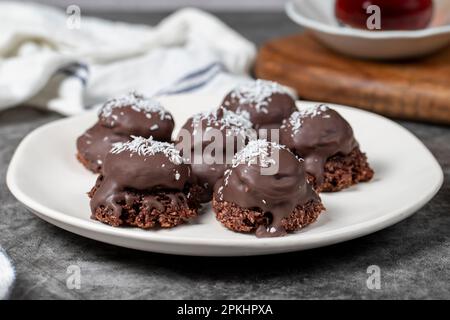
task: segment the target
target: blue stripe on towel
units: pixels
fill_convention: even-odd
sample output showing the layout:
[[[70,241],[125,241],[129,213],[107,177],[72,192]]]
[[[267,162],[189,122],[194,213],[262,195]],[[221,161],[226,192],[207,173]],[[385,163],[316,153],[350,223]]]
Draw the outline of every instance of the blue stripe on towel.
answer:
[[[165,89],[159,91],[156,95],[168,95],[191,92],[204,86],[211,81],[221,72],[227,71],[225,67],[222,63],[218,62],[214,62],[202,68],[189,73],[178,80],[169,88]]]
[[[64,74],[70,77],[75,77],[79,79],[82,83],[85,87],[86,86],[88,78],[89,72],[89,68],[86,64],[80,63],[73,63],[61,68],[56,72],[59,73]]]

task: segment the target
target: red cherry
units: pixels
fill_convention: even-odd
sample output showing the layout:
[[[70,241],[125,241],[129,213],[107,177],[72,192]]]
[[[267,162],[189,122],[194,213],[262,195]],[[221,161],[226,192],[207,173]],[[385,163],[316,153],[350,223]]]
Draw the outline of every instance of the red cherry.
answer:
[[[357,28],[363,29],[367,29],[367,20],[374,13],[366,13],[367,6],[374,5],[380,6],[380,15],[381,30],[414,30],[426,28],[430,23],[433,13],[433,0],[337,0],[335,8],[336,16],[341,23]]]

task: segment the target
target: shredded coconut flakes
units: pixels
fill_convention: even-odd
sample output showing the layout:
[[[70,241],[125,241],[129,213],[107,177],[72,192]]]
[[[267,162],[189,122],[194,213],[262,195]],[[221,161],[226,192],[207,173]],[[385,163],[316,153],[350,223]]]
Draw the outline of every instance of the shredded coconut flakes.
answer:
[[[247,164],[249,165],[258,163],[258,159],[260,167],[268,167],[276,162],[271,156],[271,150],[278,150],[285,149],[284,146],[274,142],[270,142],[266,140],[262,139],[258,139],[249,142],[246,147],[241,150],[237,153],[235,155],[232,162],[232,167],[234,168],[241,164]]]
[[[131,153],[130,156],[135,153],[141,156],[150,156],[154,155],[158,153],[162,153],[173,163],[177,165],[182,164],[183,160],[180,154],[179,150],[176,149],[173,144],[165,142],[161,142],[153,140],[152,137],[148,138],[148,139],[141,137],[132,136],[132,140],[124,143],[121,142],[115,143],[109,153],[118,154],[125,151],[129,151]]]
[[[249,119],[249,112],[236,113],[232,111],[221,108],[222,114],[221,118],[218,116],[216,110],[210,110],[212,111],[198,113],[193,116],[192,123],[192,127],[197,128],[202,121],[206,121],[206,125],[210,127],[205,128],[206,132],[212,128],[209,126],[216,126],[220,130],[226,129],[230,130],[235,134],[239,134],[244,132],[247,130],[252,128],[252,123]]]
[[[234,89],[231,93],[231,98],[238,100],[239,104],[250,104],[254,106],[258,112],[268,113],[267,107],[270,101],[271,96],[276,93],[289,94],[289,93],[284,87],[279,84],[275,82],[264,80],[258,79],[258,80],[247,83],[240,86]]]
[[[311,118],[321,116],[324,118],[329,118],[329,115],[324,114],[324,112],[329,111],[329,106],[322,104],[314,105],[303,106],[297,111],[291,114],[288,120],[285,120],[281,127],[282,129],[286,127],[286,121],[288,121],[292,129],[292,134],[297,134],[301,128],[304,118]]]
[[[152,98],[146,97],[139,93],[131,92],[126,95],[116,98],[110,100],[106,102],[100,110],[99,115],[103,117],[109,117],[112,113],[114,109],[119,108],[130,106],[133,110],[137,112],[141,112],[145,113],[146,117],[151,118],[151,114],[155,113],[159,114],[161,120],[167,119],[169,120],[173,118],[158,101]]]

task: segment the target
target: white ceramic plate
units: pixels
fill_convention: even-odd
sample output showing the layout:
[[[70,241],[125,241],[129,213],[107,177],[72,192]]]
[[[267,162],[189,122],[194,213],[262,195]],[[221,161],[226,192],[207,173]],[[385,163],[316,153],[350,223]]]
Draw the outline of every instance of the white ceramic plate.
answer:
[[[286,13],[293,21],[313,32],[315,36],[327,46],[339,52],[352,56],[375,59],[388,59],[411,58],[431,53],[449,44],[450,40],[450,0],[434,0],[435,7],[433,19],[429,27],[423,30],[411,31],[370,31],[340,26],[335,17],[334,10],[335,0],[292,0],[286,4]]]
[[[168,230],[146,231],[135,228],[115,228],[90,219],[90,210],[86,193],[93,185],[96,177],[85,169],[75,158],[75,139],[96,121],[96,113],[90,113],[56,121],[39,128],[27,136],[19,146],[11,162],[7,175],[7,185],[16,198],[41,218],[57,226],[80,235],[108,243],[141,250],[185,255],[226,256],[269,254],[308,249],[333,244],[362,236],[384,228],[405,219],[431,199],[441,186],[443,179],[442,170],[432,155],[419,140],[406,130],[393,122],[375,114],[347,107],[333,106],[350,122],[360,143],[376,173],[372,182],[358,185],[342,192],[321,195],[327,210],[314,224],[294,234],[279,238],[259,239],[252,235],[234,233],[222,227],[215,219],[209,208],[197,219],[191,223]],[[216,97],[177,96],[161,100],[173,114],[179,128],[192,113],[215,107],[221,99]]]

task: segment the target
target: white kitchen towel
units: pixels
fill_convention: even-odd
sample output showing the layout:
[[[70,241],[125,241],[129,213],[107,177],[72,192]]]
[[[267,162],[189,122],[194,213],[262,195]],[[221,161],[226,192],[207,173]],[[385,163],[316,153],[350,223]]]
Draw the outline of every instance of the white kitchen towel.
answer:
[[[14,270],[5,252],[0,248],[0,300],[8,298],[14,279],[15,275]]]
[[[84,111],[88,107],[132,90],[138,91],[150,96],[155,95],[195,92],[224,94],[237,84],[249,79],[248,72],[256,54],[255,46],[210,14],[191,8],[179,10],[153,27],[115,22],[84,16],[82,7],[80,17],[76,7],[69,8],[67,13],[59,9],[30,3],[0,2],[0,109],[26,103],[70,115]]]

